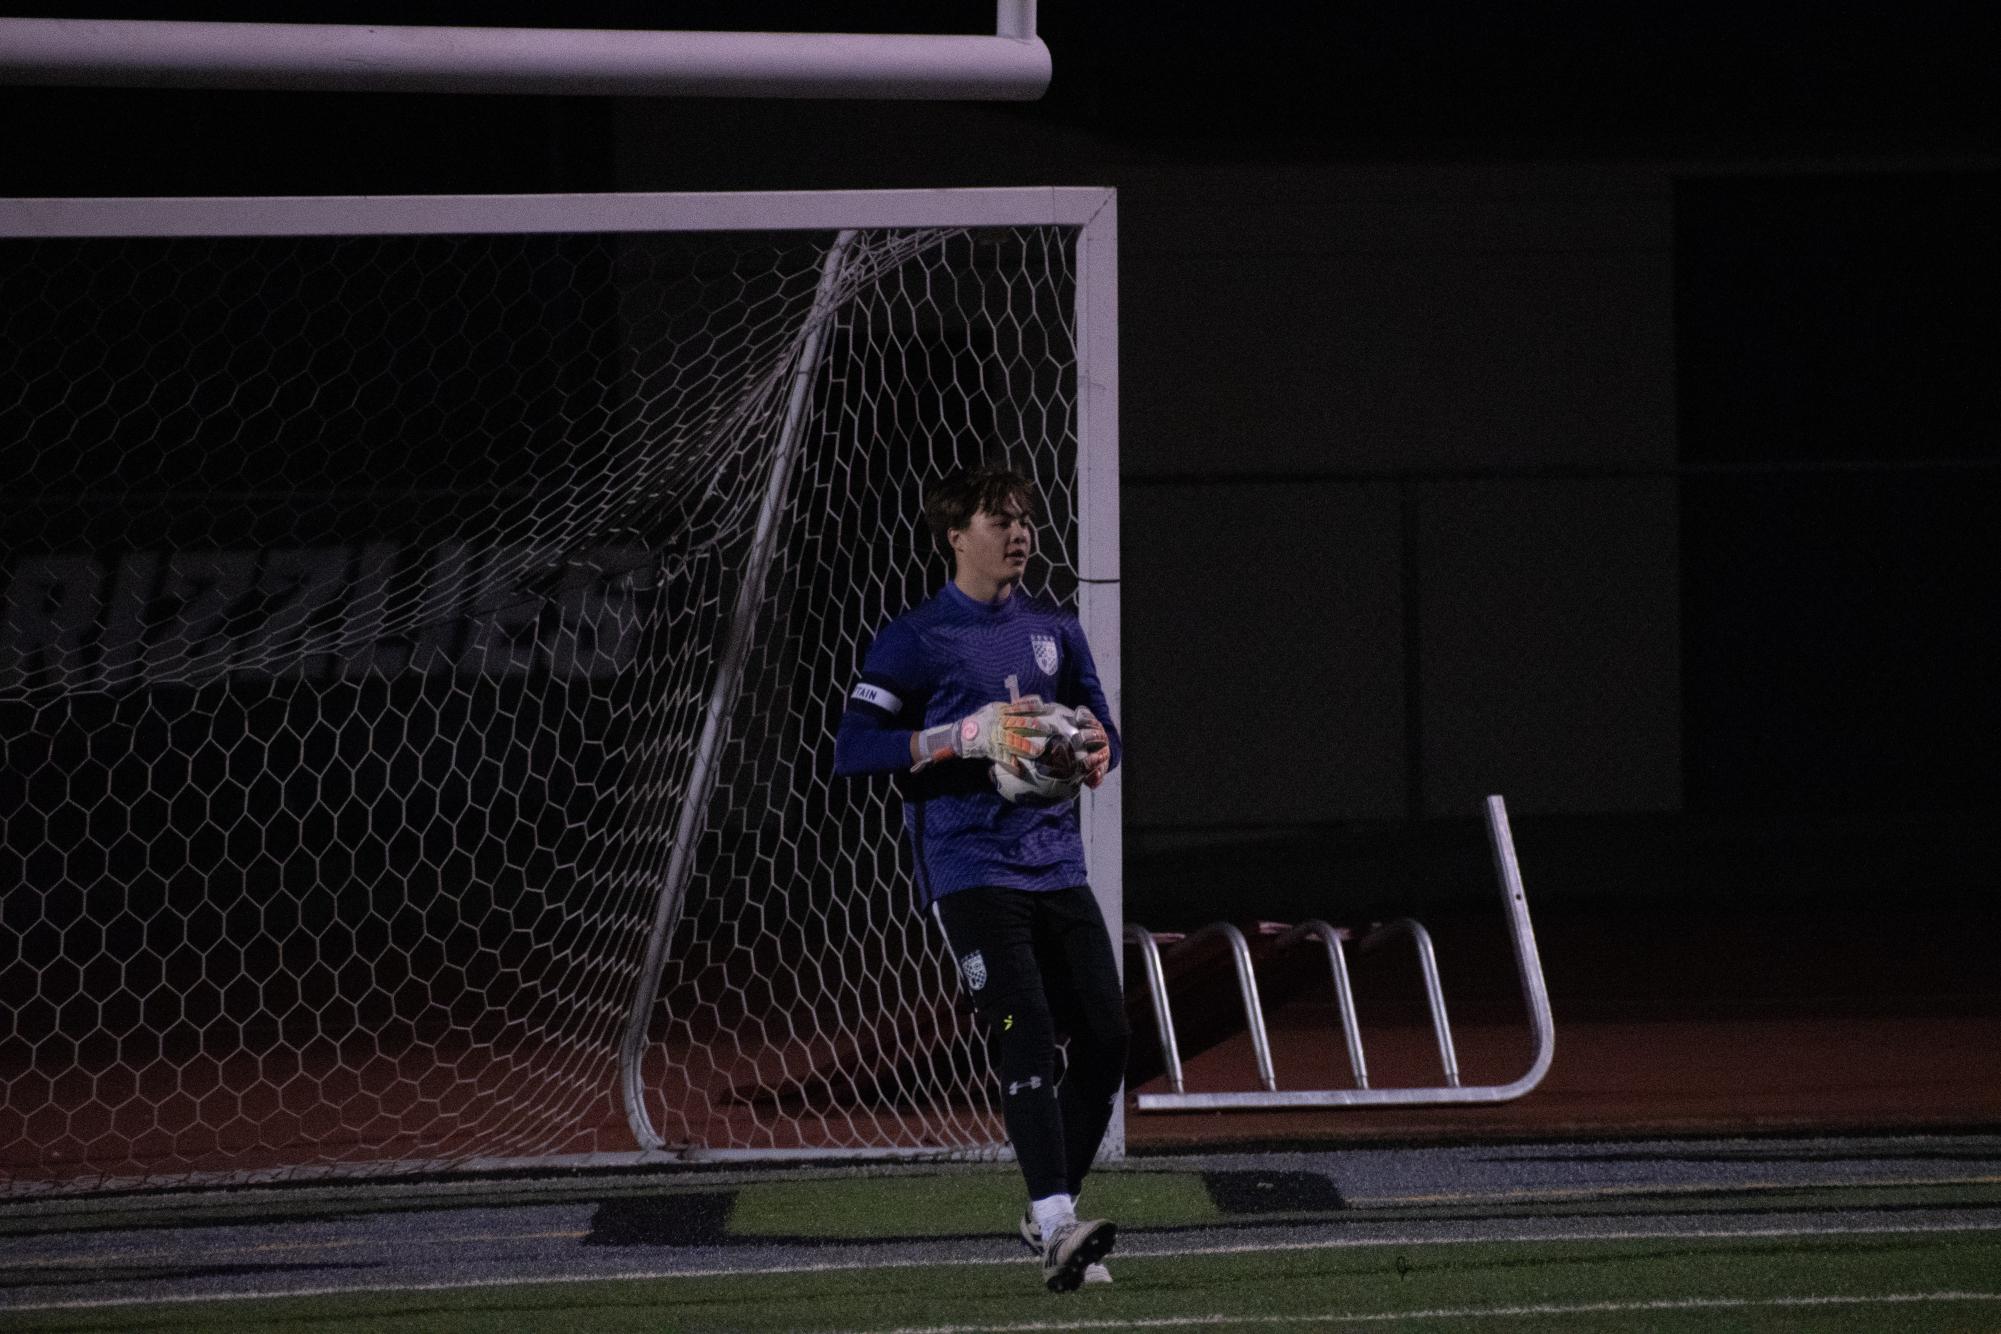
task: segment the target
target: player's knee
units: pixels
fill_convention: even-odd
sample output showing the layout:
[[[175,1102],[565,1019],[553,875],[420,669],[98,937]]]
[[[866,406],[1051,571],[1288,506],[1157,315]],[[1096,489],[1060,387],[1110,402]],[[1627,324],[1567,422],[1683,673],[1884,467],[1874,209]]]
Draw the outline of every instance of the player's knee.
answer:
[[[1122,1020],[1116,1024],[1088,1025],[1073,1033],[1070,1040],[1068,1079],[1080,1079],[1086,1085],[1107,1094],[1116,1089],[1124,1077],[1130,1045],[1129,1031]]]
[[[1104,1065],[1123,1072],[1129,1053],[1131,1039],[1129,1028],[1122,1023],[1109,1033],[1101,1040],[1100,1047]]]
[[[997,1064],[1005,1078],[1017,1080],[1038,1076],[1047,1081],[1053,1070],[1056,1036],[1051,1012],[1040,996],[1026,992],[996,998],[981,1010],[996,1049]]]
[[[1072,1034],[1072,1045],[1081,1044],[1088,1049],[1094,1061],[1101,1063],[1115,1063],[1122,1068],[1130,1045],[1130,1030],[1122,1006],[1117,1009],[1092,1011]]]
[[[1047,1004],[1040,995],[1031,990],[996,996],[981,1006],[981,1016],[996,1040],[1004,1045],[1027,1043],[1054,1042],[1055,1028],[1053,1017]]]

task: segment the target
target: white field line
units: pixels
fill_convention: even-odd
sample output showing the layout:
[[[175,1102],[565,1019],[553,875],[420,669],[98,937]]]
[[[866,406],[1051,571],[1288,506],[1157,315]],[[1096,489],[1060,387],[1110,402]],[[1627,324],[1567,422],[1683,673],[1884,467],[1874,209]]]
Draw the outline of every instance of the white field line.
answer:
[[[942,1267],[1025,1266],[1034,1263],[1018,1254],[1001,1256],[902,1258],[870,1254],[839,1262],[775,1265],[714,1266],[701,1269],[564,1272],[429,1282],[333,1285],[237,1291],[67,1299],[48,1302],[13,1304],[0,1301],[0,1313],[301,1298],[350,1295],[463,1291],[586,1283],[771,1276]],[[2001,1221],[1982,1220],[1931,1224],[1798,1226],[1748,1229],[1636,1229],[1613,1232],[1543,1231],[1496,1237],[1449,1236],[1328,1237],[1322,1239],[1183,1246],[1153,1244],[1118,1249],[1119,1259],[1211,1256],[1298,1251],[1487,1244],[1531,1244],[1671,1240],[1789,1239],[1846,1236],[1897,1236],[2001,1232]]]
[[[1971,1175],[1928,1177],[1899,1176],[1864,1177],[1847,1180],[1802,1182],[1773,1179],[1750,1181],[1708,1181],[1661,1183],[1613,1182],[1577,1187],[1531,1187],[1378,1195],[1345,1194],[1349,1207],[1360,1209],[1447,1205],[1474,1206],[1497,1204],[1560,1203],[1632,1197],[1660,1198],[1677,1196],[1770,1194],[1834,1189],[1851,1190],[1957,1187],[2001,1184],[2001,1174]]]
[[[1307,1326],[1319,1328],[1333,1325],[1532,1318],[1700,1310],[1730,1311],[1757,1308],[1797,1308],[1987,1302],[2001,1302],[2001,1292],[1938,1291],[1876,1295],[1814,1295],[1768,1298],[1696,1298],[1486,1307],[1468,1307],[1357,1314],[1334,1312],[1290,1316],[1224,1315],[903,1327],[884,1334],[1038,1334],[1043,1331],[1078,1331],[1110,1329],[1214,1328],[1232,1326]]]

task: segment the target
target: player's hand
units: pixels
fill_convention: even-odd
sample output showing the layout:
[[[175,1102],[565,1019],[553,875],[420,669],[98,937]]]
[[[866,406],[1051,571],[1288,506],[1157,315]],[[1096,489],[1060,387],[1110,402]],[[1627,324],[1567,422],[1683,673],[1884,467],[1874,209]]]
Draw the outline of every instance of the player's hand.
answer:
[[[1085,766],[1084,785],[1094,789],[1102,783],[1109,770],[1111,762],[1110,738],[1107,730],[1088,707],[1081,706],[1073,711],[1080,730],[1072,740],[1072,749]]]
[[[958,758],[1004,761],[1033,757],[1039,748],[1036,742],[1053,734],[1052,730],[1041,718],[1045,706],[1037,696],[1028,696],[1012,701],[996,701],[955,723],[936,726],[916,734],[913,772],[945,759]]]

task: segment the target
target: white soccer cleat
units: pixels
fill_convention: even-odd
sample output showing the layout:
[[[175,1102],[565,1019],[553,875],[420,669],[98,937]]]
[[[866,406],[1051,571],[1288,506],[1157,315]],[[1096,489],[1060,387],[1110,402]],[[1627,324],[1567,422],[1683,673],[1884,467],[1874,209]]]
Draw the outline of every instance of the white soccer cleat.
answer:
[[[1105,1220],[1079,1220],[1062,1225],[1045,1237],[1042,1258],[1044,1285],[1052,1292],[1073,1292],[1085,1282],[1086,1271],[1110,1252],[1115,1242],[1117,1230],[1116,1224]]]
[[[1031,1210],[1025,1210],[1019,1225],[1019,1235],[1026,1249],[1038,1257],[1043,1253],[1042,1235]],[[1094,1262],[1086,1266],[1081,1282],[1085,1286],[1108,1284],[1114,1282],[1108,1268],[1101,1263]]]

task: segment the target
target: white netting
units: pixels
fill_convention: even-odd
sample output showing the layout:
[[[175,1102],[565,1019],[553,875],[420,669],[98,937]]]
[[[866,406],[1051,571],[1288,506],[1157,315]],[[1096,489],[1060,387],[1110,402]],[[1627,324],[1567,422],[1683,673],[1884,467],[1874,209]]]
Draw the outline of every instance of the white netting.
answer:
[[[672,234],[0,241],[0,504],[7,596],[1,653],[0,1168],[9,1187],[633,1150],[617,1060],[761,500],[794,417],[797,452],[684,903],[638,1065],[644,1116],[671,1146],[985,1151],[1001,1137],[940,941],[914,909],[889,784],[832,777],[831,734],[871,634],[944,577],[917,518],[922,487],[945,471],[1003,452],[1044,486],[1039,593],[1075,602],[1075,366],[1071,229],[988,228],[937,232]]]

